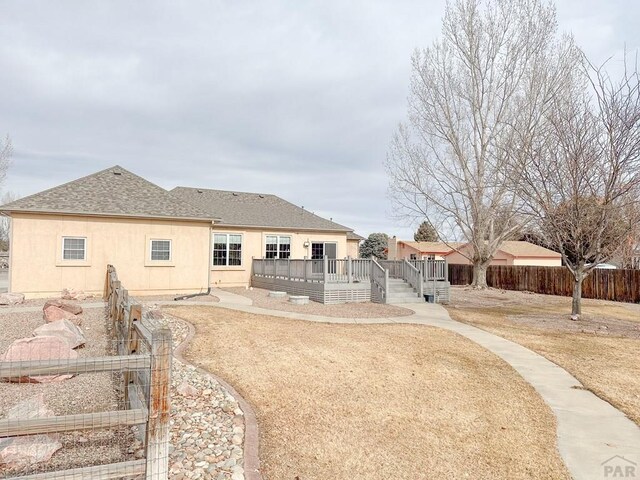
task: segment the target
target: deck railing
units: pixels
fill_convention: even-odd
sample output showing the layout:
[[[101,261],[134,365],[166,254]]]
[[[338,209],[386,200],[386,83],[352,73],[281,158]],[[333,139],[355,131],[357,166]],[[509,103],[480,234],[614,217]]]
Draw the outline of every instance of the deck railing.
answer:
[[[408,260],[413,266],[422,272],[424,281],[448,281],[448,269],[446,260],[423,259],[425,260]]]
[[[256,276],[289,280],[294,281],[324,283],[357,283],[370,281],[370,259],[330,259],[326,257],[321,259],[253,259],[252,268],[252,274]]]
[[[387,293],[389,290],[389,270],[382,267],[375,259],[370,259],[370,273],[372,288],[372,298],[374,294],[373,290],[376,289],[379,297],[379,301],[383,303],[387,303]]]
[[[403,274],[402,278],[410,285],[413,287],[419,297],[423,297],[423,276],[421,271],[419,270],[407,260],[404,260],[403,265]]]

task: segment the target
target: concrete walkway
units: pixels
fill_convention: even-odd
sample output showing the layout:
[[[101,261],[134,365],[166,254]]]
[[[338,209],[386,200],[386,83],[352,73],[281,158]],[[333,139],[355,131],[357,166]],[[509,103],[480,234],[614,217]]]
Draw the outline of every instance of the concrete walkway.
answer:
[[[43,305],[37,306],[25,306],[15,305],[17,306],[0,307],[0,314],[7,313],[33,312],[42,312],[43,308]],[[106,306],[106,302],[101,301],[97,302],[78,303],[83,309],[102,308]]]
[[[213,294],[220,298],[220,303],[186,301],[182,302],[167,302],[167,304],[203,305],[226,308],[250,313],[316,322],[373,324],[386,323],[427,325],[446,329],[466,337],[497,355],[512,366],[541,396],[557,417],[557,438],[559,451],[573,478],[577,480],[599,480],[609,478],[640,478],[640,428],[621,412],[605,401],[583,388],[579,381],[562,368],[538,354],[520,345],[470,325],[454,321],[442,306],[433,304],[409,304],[401,306],[415,311],[414,315],[390,318],[337,318],[266,309],[252,306],[250,299],[232,293],[216,290]]]

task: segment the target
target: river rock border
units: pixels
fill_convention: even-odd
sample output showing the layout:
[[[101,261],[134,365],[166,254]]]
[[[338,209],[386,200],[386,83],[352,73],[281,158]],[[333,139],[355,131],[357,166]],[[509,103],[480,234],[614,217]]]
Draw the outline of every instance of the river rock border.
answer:
[[[258,426],[255,414],[252,408],[234,388],[222,379],[211,373],[191,363],[184,357],[184,353],[195,336],[195,327],[189,322],[182,319],[176,319],[172,318],[173,321],[178,321],[188,327],[188,332],[180,344],[175,347],[173,355],[179,361],[185,365],[193,368],[201,374],[205,376],[209,377],[221,385],[237,402],[244,415],[245,425],[243,448],[244,468],[244,476],[245,480],[263,480],[260,470],[260,463],[258,454],[259,448],[259,439]]]

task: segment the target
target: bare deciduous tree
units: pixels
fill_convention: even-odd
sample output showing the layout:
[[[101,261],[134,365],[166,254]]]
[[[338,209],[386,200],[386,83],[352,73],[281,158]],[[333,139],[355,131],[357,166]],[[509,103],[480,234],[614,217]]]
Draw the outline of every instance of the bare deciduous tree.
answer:
[[[538,0],[457,0],[448,4],[443,22],[442,38],[425,50],[416,52],[413,57],[408,122],[400,126],[393,140],[387,160],[391,196],[401,215],[430,219],[443,236],[468,240],[471,249],[461,251],[474,265],[473,286],[486,288],[486,269],[502,242],[517,233],[521,226],[521,199],[516,193],[519,187],[512,166],[513,157],[525,158],[542,121],[549,102],[571,70],[578,55],[570,37],[558,37],[554,6]]]
[[[0,251],[8,251],[10,246],[10,225],[11,220],[10,217],[4,215],[0,215]],[[0,204],[4,205],[16,200],[18,196],[12,192],[9,191],[4,193],[0,199]]]
[[[4,142],[0,141],[0,185],[1,187],[4,183],[11,160],[12,150],[12,145],[9,136],[7,136]],[[8,249],[10,219],[5,216],[0,216],[0,247],[4,250]],[[6,192],[1,201],[2,204],[8,203],[16,198],[12,193]]]
[[[6,176],[11,160],[13,150],[11,141],[9,136],[7,135],[3,143],[0,139],[0,186],[5,182]]]
[[[620,81],[612,80],[603,67],[595,68],[584,60],[583,80],[555,98],[547,114],[546,131],[538,137],[529,159],[521,165],[522,178],[528,187],[521,191],[547,244],[561,253],[565,264],[574,276],[572,318],[578,318],[581,313],[582,283],[598,264],[609,260],[640,223],[640,79],[637,71],[626,71]]]

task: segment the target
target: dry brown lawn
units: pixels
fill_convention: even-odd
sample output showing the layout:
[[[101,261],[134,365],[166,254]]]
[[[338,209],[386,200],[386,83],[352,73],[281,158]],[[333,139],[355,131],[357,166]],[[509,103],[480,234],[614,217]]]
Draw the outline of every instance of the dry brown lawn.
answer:
[[[266,480],[321,480],[471,478],[496,479],[561,479],[570,478],[557,452],[555,417],[534,390],[513,369],[497,357],[463,337],[441,329],[409,325],[324,324],[257,315],[211,307],[171,306],[164,310],[195,325],[197,334],[186,355],[191,361],[229,381],[255,409],[260,429],[260,456]]]
[[[453,319],[474,325],[518,343],[542,355],[564,368],[576,377],[585,387],[623,411],[626,415],[640,425],[640,321],[640,306],[636,305],[587,299],[583,300],[583,318],[578,322],[569,320],[570,298],[495,290],[475,291],[464,288],[455,288],[452,292],[452,302],[448,309]]]

